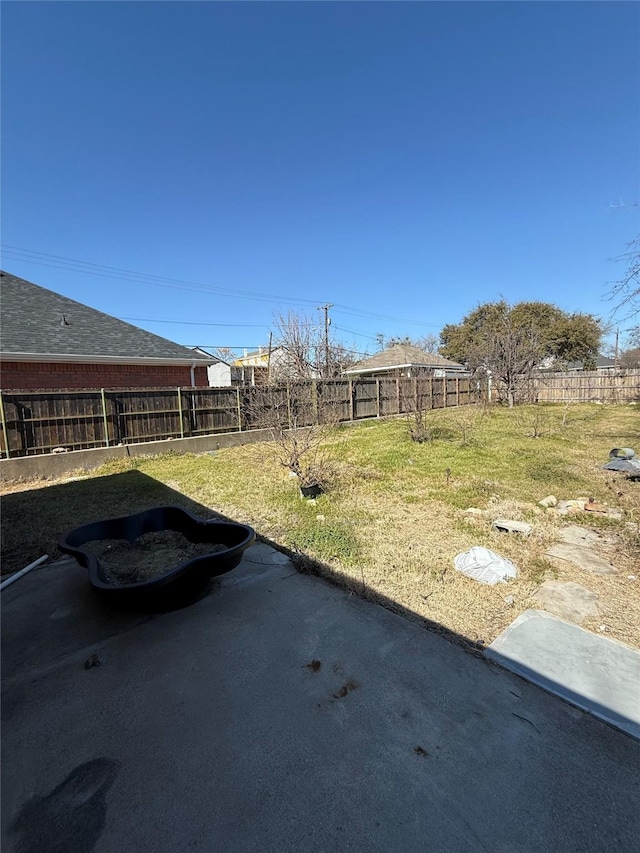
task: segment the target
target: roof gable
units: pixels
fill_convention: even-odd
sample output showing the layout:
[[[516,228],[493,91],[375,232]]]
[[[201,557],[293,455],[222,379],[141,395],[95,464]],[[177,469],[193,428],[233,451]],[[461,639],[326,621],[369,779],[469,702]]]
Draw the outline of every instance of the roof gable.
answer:
[[[343,373],[371,372],[396,369],[406,367],[433,369],[440,369],[463,370],[463,365],[445,358],[437,354],[430,354],[412,345],[400,343],[393,345],[369,358],[359,361]]]
[[[38,355],[51,358],[66,356],[94,358],[143,359],[169,361],[210,363],[211,359],[185,347],[9,273],[1,272],[0,288],[2,315],[0,346],[3,358],[19,360],[21,355]]]

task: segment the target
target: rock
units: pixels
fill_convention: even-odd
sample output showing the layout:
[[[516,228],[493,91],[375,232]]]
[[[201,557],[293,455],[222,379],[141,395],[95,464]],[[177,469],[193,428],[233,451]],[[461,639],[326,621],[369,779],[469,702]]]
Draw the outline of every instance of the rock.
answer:
[[[514,596],[509,595],[509,596],[504,597],[505,604],[512,605],[514,604]]]
[[[607,516],[615,520],[619,520],[623,518],[623,513],[621,510],[614,508],[607,508]]]
[[[561,543],[554,546],[546,552],[546,556],[552,557],[568,561],[582,569],[589,572],[600,575],[607,575],[618,574],[618,570],[605,560],[586,547],[568,543]]]
[[[558,511],[567,509],[567,501],[565,500],[560,500],[559,502],[558,500],[556,507]]]
[[[574,510],[583,511],[586,503],[586,499],[583,500],[579,499],[574,500],[570,500],[566,501],[566,507],[570,510]]]
[[[495,519],[492,524],[492,528],[501,532],[514,533],[518,533],[528,537],[532,530],[532,526],[525,522],[508,519]]]
[[[549,495],[538,502],[540,506],[544,508],[555,507],[558,502],[557,498],[553,495]]]
[[[588,618],[598,615],[598,596],[578,583],[549,580],[545,581],[533,597],[549,612],[563,619],[580,624]]]
[[[320,522],[324,522],[325,520],[325,515],[321,514],[317,514],[319,515],[316,515],[316,520]]]
[[[601,537],[596,533],[586,528],[575,525],[569,525],[561,530],[558,534],[563,542],[569,544],[583,547],[587,547],[601,541]]]
[[[478,516],[482,516],[484,512],[480,509],[475,507],[470,507],[465,510],[464,513],[466,515]]]

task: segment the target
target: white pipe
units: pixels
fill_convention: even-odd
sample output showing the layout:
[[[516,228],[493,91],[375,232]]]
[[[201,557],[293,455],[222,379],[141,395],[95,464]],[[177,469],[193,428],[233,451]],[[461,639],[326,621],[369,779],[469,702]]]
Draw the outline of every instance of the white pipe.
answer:
[[[196,387],[195,378],[195,372],[196,362],[192,363],[190,370],[191,385],[192,389]]]
[[[37,567],[47,560],[49,556],[45,554],[37,560],[33,562],[4,581],[0,585],[0,590],[1,590],[8,586],[18,579]]]

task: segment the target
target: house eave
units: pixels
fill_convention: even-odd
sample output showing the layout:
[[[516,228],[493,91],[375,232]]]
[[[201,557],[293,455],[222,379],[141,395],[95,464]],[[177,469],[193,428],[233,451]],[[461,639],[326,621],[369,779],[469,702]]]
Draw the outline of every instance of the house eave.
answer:
[[[208,359],[200,357],[188,358],[170,357],[120,356],[79,354],[62,354],[17,352],[0,352],[0,360],[10,362],[72,363],[135,365],[160,366],[206,366],[217,363],[215,359]]]
[[[409,368],[414,369],[439,369],[459,372],[464,370],[464,367],[444,366],[440,364],[426,363],[422,364],[412,363],[407,364],[403,364],[387,366],[363,368],[364,369],[348,369],[342,372],[346,375],[351,374],[373,373],[378,372],[384,372]]]

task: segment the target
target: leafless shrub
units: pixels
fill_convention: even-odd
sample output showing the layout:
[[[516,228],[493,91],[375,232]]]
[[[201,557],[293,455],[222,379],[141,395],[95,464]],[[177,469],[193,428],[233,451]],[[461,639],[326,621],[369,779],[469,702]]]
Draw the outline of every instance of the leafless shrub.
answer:
[[[431,427],[427,413],[424,409],[416,408],[414,410],[407,413],[407,417],[409,433],[412,440],[419,443],[423,443],[432,441],[433,437],[432,427]]]
[[[485,408],[480,405],[467,405],[463,406],[459,406],[454,409],[450,410],[449,418],[449,422],[459,437],[461,446],[467,446],[473,442],[481,425],[487,413]]]
[[[591,409],[576,411],[576,406],[581,405],[576,401],[569,401],[564,404],[562,412],[561,424],[562,430],[580,422],[587,422],[592,421],[598,417],[599,413],[597,407]]]
[[[334,435],[338,422],[338,413],[335,408],[323,403],[318,394],[316,383],[308,381],[283,386],[248,389],[245,407],[247,417],[253,425],[270,431],[277,461],[284,468],[296,476],[301,487],[318,485],[325,490],[334,481],[334,470],[330,454],[330,438]]]
[[[526,437],[537,438],[557,433],[560,425],[559,421],[555,413],[543,406],[537,405],[531,406],[524,406],[517,409],[517,413],[514,419],[516,424]]]

